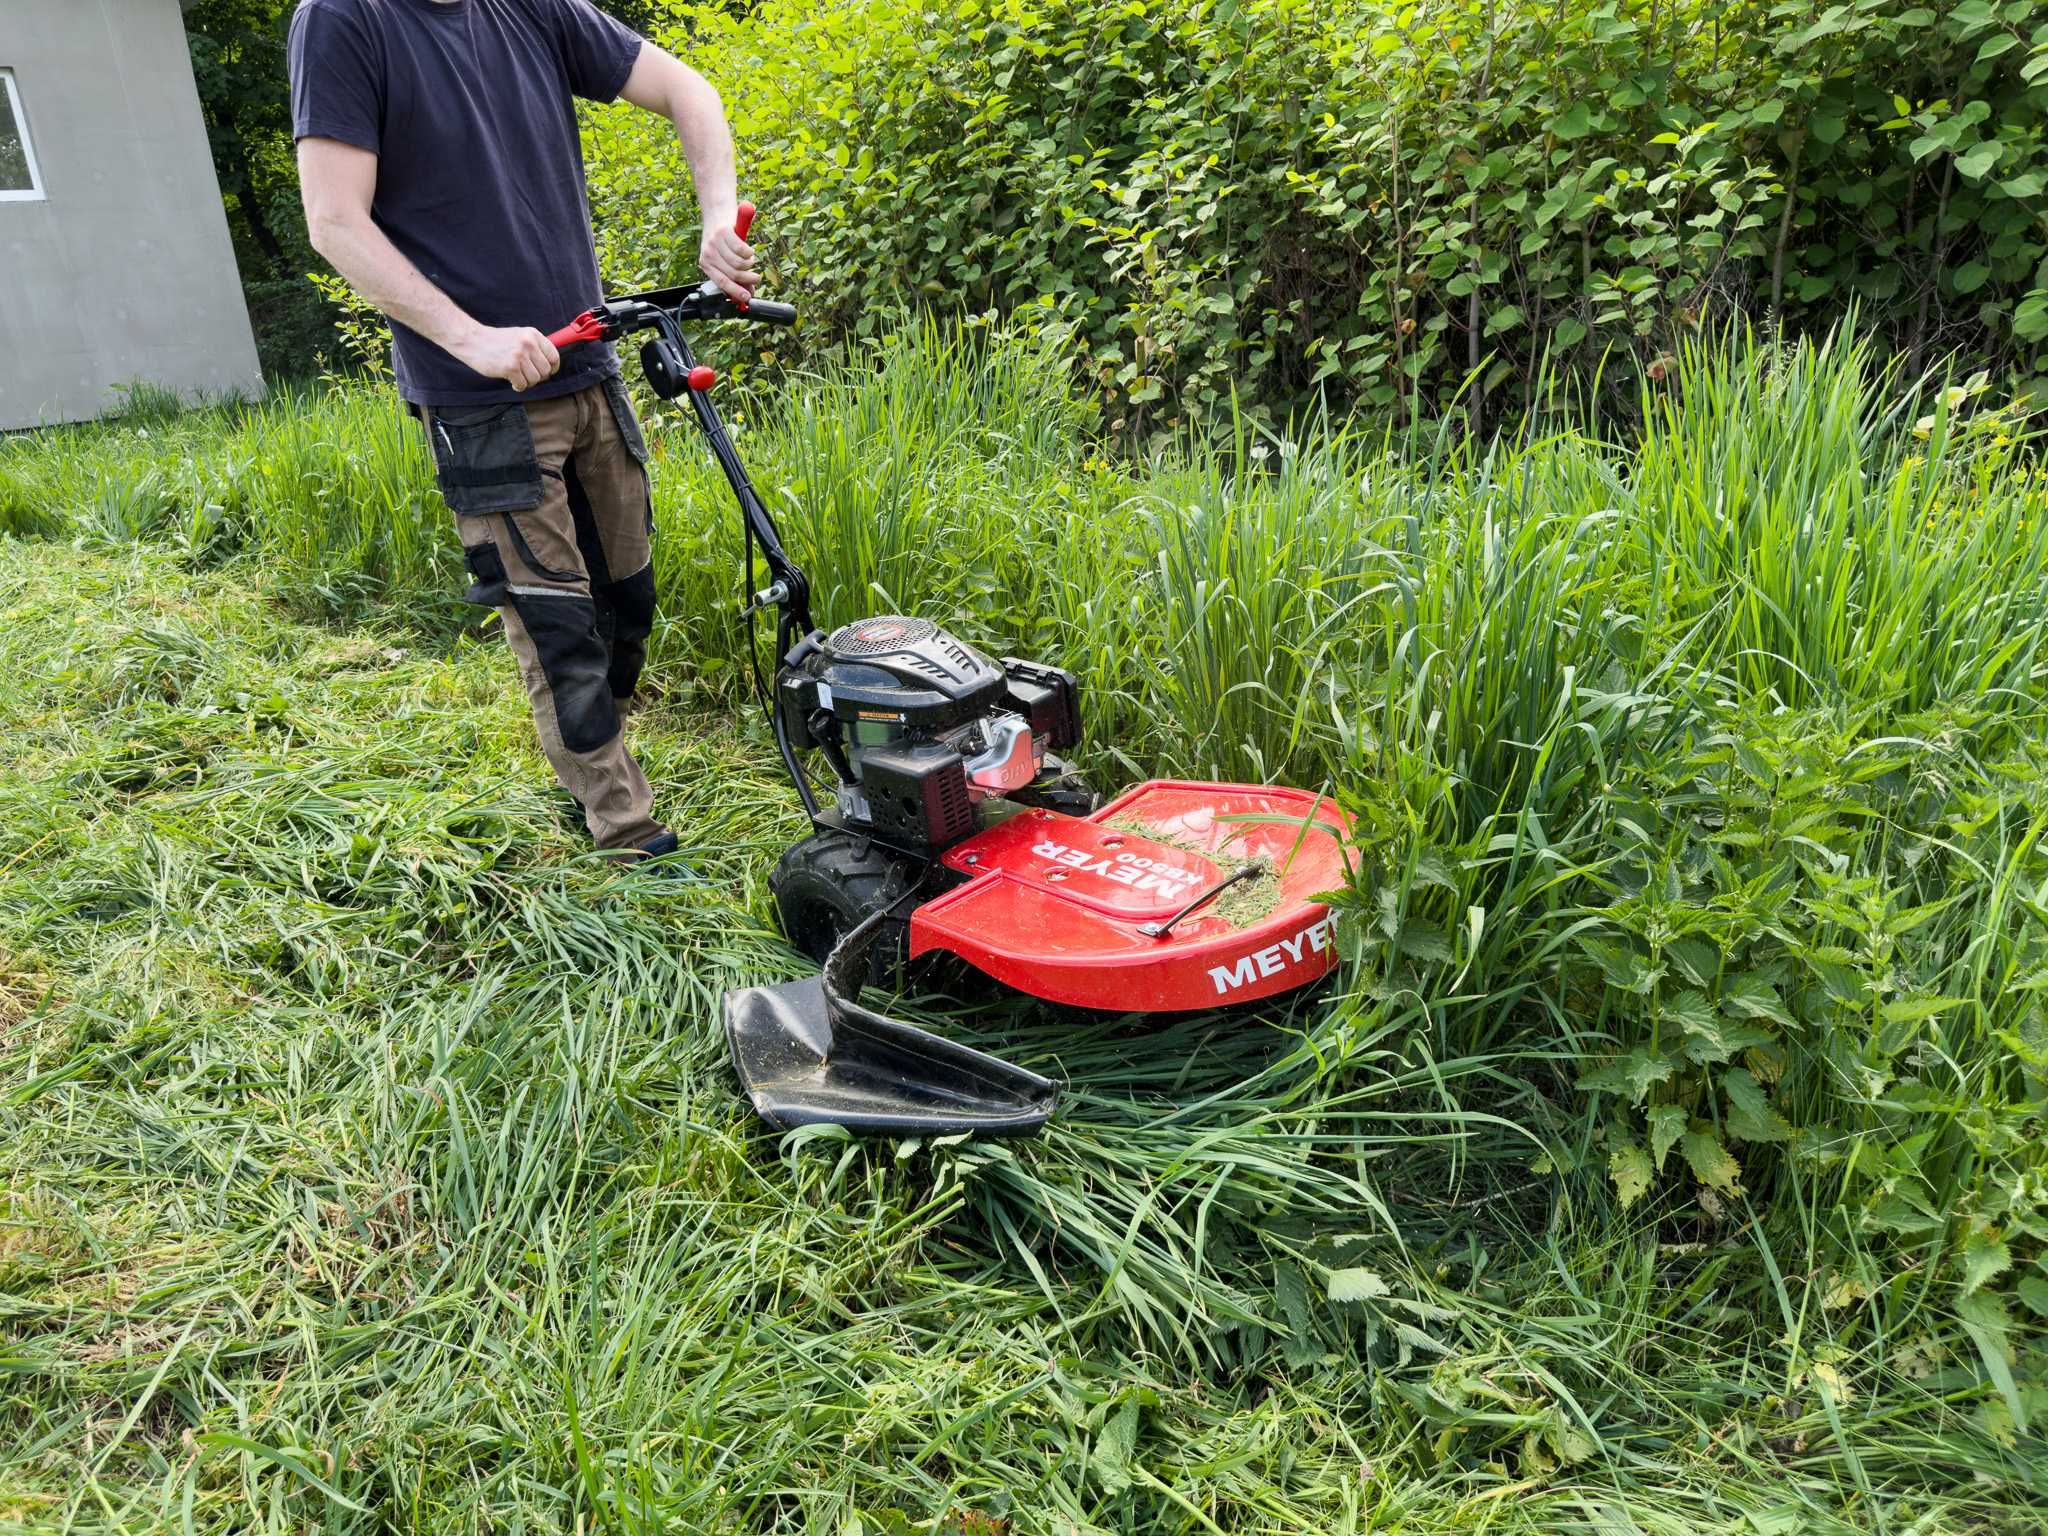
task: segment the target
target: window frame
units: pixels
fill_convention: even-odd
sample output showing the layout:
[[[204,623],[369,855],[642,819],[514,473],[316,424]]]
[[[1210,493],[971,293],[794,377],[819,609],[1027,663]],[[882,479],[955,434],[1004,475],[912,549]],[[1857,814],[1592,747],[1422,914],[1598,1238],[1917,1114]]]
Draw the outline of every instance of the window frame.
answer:
[[[29,187],[25,189],[0,188],[0,203],[43,201],[48,199],[14,69],[0,66],[0,101],[11,114],[11,124],[18,130],[28,174]]]

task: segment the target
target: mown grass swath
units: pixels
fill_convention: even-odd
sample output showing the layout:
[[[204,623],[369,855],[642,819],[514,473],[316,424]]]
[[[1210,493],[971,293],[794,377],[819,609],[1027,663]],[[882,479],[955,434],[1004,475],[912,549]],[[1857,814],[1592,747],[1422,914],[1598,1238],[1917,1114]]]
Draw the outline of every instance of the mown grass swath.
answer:
[[[38,1528],[597,1529],[934,1530],[975,1512],[1026,1530],[2035,1530],[2047,1505],[2043,1188],[2048,481],[1987,398],[1908,390],[1848,339],[1787,349],[1734,339],[1683,356],[1627,444],[1559,423],[1487,444],[1317,424],[1106,463],[1058,370],[1004,337],[926,328],[772,397],[736,397],[741,446],[832,621],[896,605],[1082,673],[1092,771],[1279,777],[1334,793],[1359,820],[1343,988],[1284,1013],[1145,1029],[916,1000],[1075,1088],[1042,1142],[901,1147],[760,1132],[732,1096],[711,1022],[723,986],[798,970],[763,916],[763,875],[800,826],[745,699],[733,514],[682,421],[655,425],[662,689],[636,740],[704,879],[618,879],[581,854],[532,747],[501,648],[453,602],[462,580],[416,429],[382,396],[350,391],[0,441],[1,550],[0,915],[8,1385],[0,1391],[0,1519]]]

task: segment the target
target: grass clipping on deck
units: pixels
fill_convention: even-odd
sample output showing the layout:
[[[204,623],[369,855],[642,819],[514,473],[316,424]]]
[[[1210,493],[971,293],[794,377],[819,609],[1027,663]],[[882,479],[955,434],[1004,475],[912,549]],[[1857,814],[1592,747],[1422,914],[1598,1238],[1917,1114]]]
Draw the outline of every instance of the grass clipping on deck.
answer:
[[[1279,907],[1281,895],[1279,874],[1270,859],[1263,855],[1231,863],[1223,853],[1185,836],[1162,829],[1133,814],[1111,819],[1109,827],[1182,851],[1213,859],[1223,866],[1224,873],[1234,877],[1247,868],[1257,870],[1250,878],[1235,879],[1200,911],[1221,918],[1237,929],[1250,928],[1273,914]]]

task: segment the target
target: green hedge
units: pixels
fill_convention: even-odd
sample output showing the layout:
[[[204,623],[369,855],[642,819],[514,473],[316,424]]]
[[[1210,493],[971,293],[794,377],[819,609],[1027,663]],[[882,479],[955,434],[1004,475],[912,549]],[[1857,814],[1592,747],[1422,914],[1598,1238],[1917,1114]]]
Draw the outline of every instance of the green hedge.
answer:
[[[1460,397],[1487,424],[1526,399],[1547,362],[1625,402],[1680,339],[1731,307],[1813,331],[1859,305],[1865,330],[1921,368],[1954,356],[2007,375],[2040,376],[2048,330],[2048,26],[2030,0],[1810,5],[1651,0],[1593,7],[1434,0],[1402,8],[1270,1],[963,0],[922,10],[867,0],[760,0],[744,8],[672,0],[670,41],[723,88],[741,141],[744,187],[764,204],[776,286],[801,298],[826,335],[874,336],[902,305],[1023,313],[1075,336],[1114,425],[1135,436],[1170,421],[1216,419],[1235,390],[1277,418],[1326,389],[1340,402],[1433,415]],[[609,271],[619,278],[676,279],[692,267],[696,241],[682,164],[664,125],[624,112],[593,114],[594,199]]]

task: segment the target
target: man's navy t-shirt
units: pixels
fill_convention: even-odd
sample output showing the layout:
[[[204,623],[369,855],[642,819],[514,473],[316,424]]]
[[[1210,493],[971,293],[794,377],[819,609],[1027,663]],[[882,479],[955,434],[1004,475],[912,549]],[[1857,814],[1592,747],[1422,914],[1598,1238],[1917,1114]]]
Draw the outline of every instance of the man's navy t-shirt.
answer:
[[[643,44],[637,35],[584,0],[301,0],[290,30],[289,58],[295,135],[337,139],[380,156],[372,219],[406,258],[468,314],[488,326],[531,326],[547,332],[565,324],[603,297],[591,234],[580,137],[572,96],[612,101],[624,86]],[[411,402],[444,408],[559,396],[590,386],[619,370],[610,346],[583,346],[564,354],[562,372],[524,394],[474,372],[427,339],[394,321],[394,365],[400,391]]]

